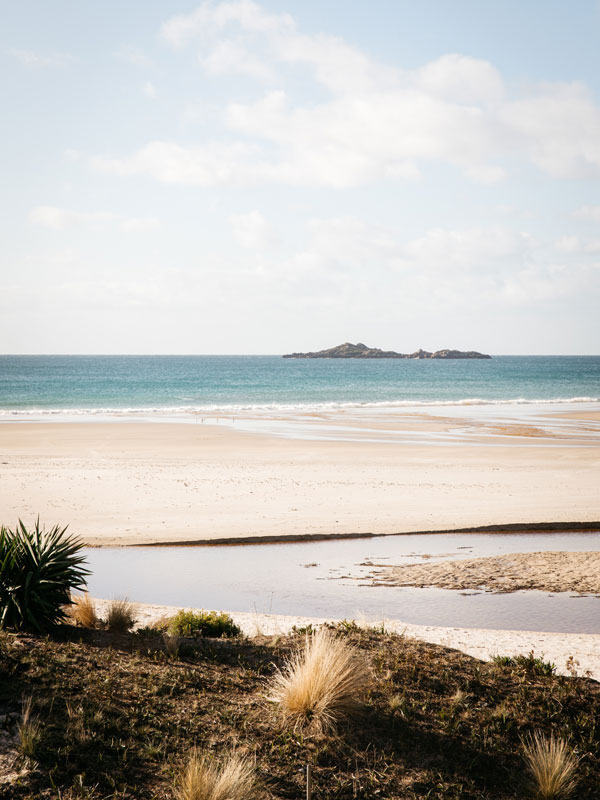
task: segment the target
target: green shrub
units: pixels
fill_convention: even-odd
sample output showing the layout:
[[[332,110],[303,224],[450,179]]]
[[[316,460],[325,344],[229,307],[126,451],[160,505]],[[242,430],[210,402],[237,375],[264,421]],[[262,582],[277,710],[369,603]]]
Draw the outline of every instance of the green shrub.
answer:
[[[194,636],[198,635],[217,638],[238,636],[242,630],[236,625],[228,614],[209,611],[197,612],[181,610],[169,620],[168,630],[172,633],[184,636]]]
[[[520,668],[532,674],[543,676],[550,676],[554,674],[556,670],[556,665],[550,662],[546,662],[540,657],[535,657],[533,651],[527,655],[521,654],[513,657],[496,655],[491,660],[498,666]]]
[[[65,619],[64,607],[71,604],[70,592],[74,589],[82,589],[86,583],[85,577],[90,571],[81,566],[86,560],[80,553],[83,543],[80,539],[65,535],[66,528],[61,529],[57,526],[48,531],[40,527],[39,518],[33,530],[28,530],[20,519],[15,531],[2,526],[0,530],[0,628],[9,628],[42,631]]]

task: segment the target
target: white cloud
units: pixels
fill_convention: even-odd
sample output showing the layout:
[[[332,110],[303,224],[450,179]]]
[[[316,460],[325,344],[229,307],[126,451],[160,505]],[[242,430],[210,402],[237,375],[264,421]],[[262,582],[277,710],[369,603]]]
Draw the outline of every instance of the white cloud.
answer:
[[[233,234],[237,241],[244,247],[251,249],[260,249],[271,246],[277,242],[276,238],[270,222],[257,210],[254,210],[245,214],[233,215],[230,218]]]
[[[53,206],[37,206],[29,212],[29,222],[50,229],[60,231],[71,227],[83,225],[104,226],[110,225],[115,226],[124,231],[146,231],[158,226],[159,222],[156,218],[146,218],[126,217],[108,212],[85,212],[75,211]]]
[[[499,228],[457,230],[435,229],[428,231],[425,235],[410,242],[404,250],[409,260],[418,262],[423,267],[434,271],[454,269],[476,269],[480,271],[498,270],[498,261],[513,258],[521,258],[531,245],[530,237],[525,234],[516,234],[510,230]]]
[[[287,14],[271,15],[263,11],[259,5],[249,0],[231,0],[215,4],[204,2],[195,12],[174,17],[164,23],[161,29],[162,36],[174,47],[182,47],[195,38],[213,35],[230,24],[237,23],[243,28],[256,33],[269,34],[276,34],[286,30],[292,30],[296,27],[293,18]]]
[[[147,97],[152,98],[156,97],[157,91],[153,83],[149,81],[146,81],[143,86],[143,92]]]
[[[382,65],[335,36],[302,33],[288,14],[270,14],[250,0],[217,3],[205,3],[191,14],[177,16],[163,24],[162,38],[178,49],[194,42],[199,49],[198,58],[209,75],[242,73],[261,80],[285,80],[285,66],[307,67],[325,94],[309,104],[296,102],[286,90],[269,91],[254,102],[231,102],[222,106],[223,143],[203,142],[190,146],[171,141],[149,142],[131,155],[93,158],[92,163],[98,169],[124,175],[145,174],[166,182],[202,185],[277,183],[345,188],[383,179],[414,179],[428,162],[454,165],[475,183],[493,184],[504,179],[516,161],[528,161],[557,178],[576,178],[600,175],[600,108],[584,85],[555,83],[532,86],[518,98],[509,91],[497,69],[487,61],[458,54],[447,54],[416,69],[404,71]]]
[[[7,52],[25,66],[31,68],[40,68],[54,66],[64,66],[70,63],[74,60],[72,55],[65,53],[47,53],[45,54],[25,49],[11,48]]]
[[[559,252],[570,253],[578,253],[582,248],[582,244],[578,236],[574,235],[566,235],[559,238],[555,243],[555,247]]]
[[[457,54],[447,54],[429,63],[416,72],[415,82],[425,92],[446,99],[451,99],[458,103],[467,105],[480,104],[490,105],[499,103],[505,95],[504,81],[497,69],[487,62]]]
[[[574,215],[583,219],[590,220],[596,222],[600,222],[600,206],[591,206],[587,205],[579,208],[574,213]]]
[[[142,68],[147,68],[151,67],[155,64],[150,57],[141,49],[133,45],[123,45],[119,50],[114,53],[115,57],[121,60]]]
[[[501,121],[506,125],[507,131],[537,166],[554,177],[565,178],[579,178],[596,177],[600,175],[600,108],[587,88],[579,83],[549,83],[540,86],[528,96],[506,104],[500,114]]]
[[[234,74],[244,74],[263,81],[273,81],[275,77],[274,72],[257,56],[252,53],[241,44],[231,40],[220,40],[207,55],[200,53],[198,59],[208,74],[216,76]]]
[[[502,181],[506,178],[507,172],[504,168],[492,165],[479,165],[476,164],[468,166],[465,170],[465,175],[474,182],[487,185],[491,185]]]
[[[122,159],[99,156],[92,158],[91,163],[94,168],[122,176],[133,175],[147,175],[165,183],[207,186],[237,182],[244,182],[255,178],[260,167],[251,157],[256,154],[256,148],[241,142],[231,144],[217,143],[210,143],[198,148],[183,147],[174,143],[155,141],[148,144],[131,157]]]
[[[351,295],[362,304],[362,293],[375,306],[388,309],[391,305],[404,314],[415,316],[425,307],[430,316],[435,308],[445,315],[449,309],[470,311],[474,304],[498,309],[526,304],[533,305],[556,299],[571,297],[582,291],[599,293],[600,289],[600,273],[591,251],[584,257],[572,252],[559,253],[527,233],[499,227],[456,230],[441,228],[429,230],[419,237],[405,242],[393,231],[352,218],[313,220],[308,227],[307,245],[286,259],[275,261],[267,272],[271,280],[283,285],[289,295],[320,304],[323,295],[326,305],[346,306]]]

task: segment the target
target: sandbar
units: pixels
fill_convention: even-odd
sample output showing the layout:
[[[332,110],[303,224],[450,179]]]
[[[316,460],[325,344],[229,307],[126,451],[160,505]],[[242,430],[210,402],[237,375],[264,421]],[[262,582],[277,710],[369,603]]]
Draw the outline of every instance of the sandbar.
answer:
[[[379,585],[396,586],[431,587],[458,590],[481,589],[498,593],[512,592],[522,590],[538,590],[550,592],[573,592],[579,594],[600,594],[600,552],[554,552],[550,551],[512,554],[465,560],[457,560],[397,566],[377,570],[373,574],[374,582]]]

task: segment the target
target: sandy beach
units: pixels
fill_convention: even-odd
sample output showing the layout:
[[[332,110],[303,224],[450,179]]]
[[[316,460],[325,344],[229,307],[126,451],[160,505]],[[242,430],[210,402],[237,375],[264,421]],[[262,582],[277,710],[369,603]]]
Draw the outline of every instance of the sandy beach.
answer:
[[[133,422],[79,423],[3,423],[0,427],[0,488],[3,524],[33,520],[38,516],[47,525],[66,525],[89,545],[130,545],[156,543],[273,540],[298,537],[453,530],[485,525],[587,522],[600,521],[599,448],[580,445],[582,426],[548,435],[543,446],[536,446],[539,438],[509,425],[506,435],[483,438],[482,423],[474,421],[476,431],[470,439],[426,442],[371,441],[363,429],[364,440],[312,440],[270,435],[216,425]],[[414,435],[416,426],[455,430],[457,420],[423,415],[418,419],[401,414],[379,424]]]
[[[457,560],[390,567],[374,571],[373,578],[378,585],[397,586],[436,587],[455,590],[478,589],[501,593],[523,590],[538,590],[550,592],[573,592],[579,594],[600,594],[600,552],[532,552],[464,560]]]

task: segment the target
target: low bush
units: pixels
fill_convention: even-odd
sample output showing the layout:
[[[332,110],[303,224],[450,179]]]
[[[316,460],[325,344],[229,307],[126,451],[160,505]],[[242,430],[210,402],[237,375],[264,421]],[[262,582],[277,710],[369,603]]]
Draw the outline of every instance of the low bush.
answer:
[[[366,660],[356,649],[348,645],[328,629],[323,628],[315,633],[306,636],[304,649],[290,657],[283,668],[276,673],[271,685],[270,699],[279,703],[285,718],[289,719],[295,727],[310,727],[320,733],[334,730],[341,721],[358,711],[360,707],[360,694],[369,686],[370,676]]]
[[[71,590],[84,588],[89,571],[82,566],[86,559],[81,553],[83,543],[80,539],[66,535],[66,528],[53,527],[49,532],[41,527],[38,519],[33,529],[29,531],[20,520],[14,531],[4,526],[0,527],[0,628],[13,628],[19,630],[43,631],[64,620],[66,616],[65,608],[71,605]]]
[[[491,660],[498,666],[503,666],[516,668],[520,668],[532,674],[536,674],[542,676],[549,676],[555,674],[556,669],[556,665],[550,662],[546,662],[540,657],[536,657],[532,651],[526,655],[522,654],[514,656],[502,656],[496,655]]]
[[[239,636],[242,630],[234,623],[232,618],[226,613],[211,611],[205,611],[197,612],[181,610],[169,620],[168,631],[181,636],[200,636],[218,638]]]

